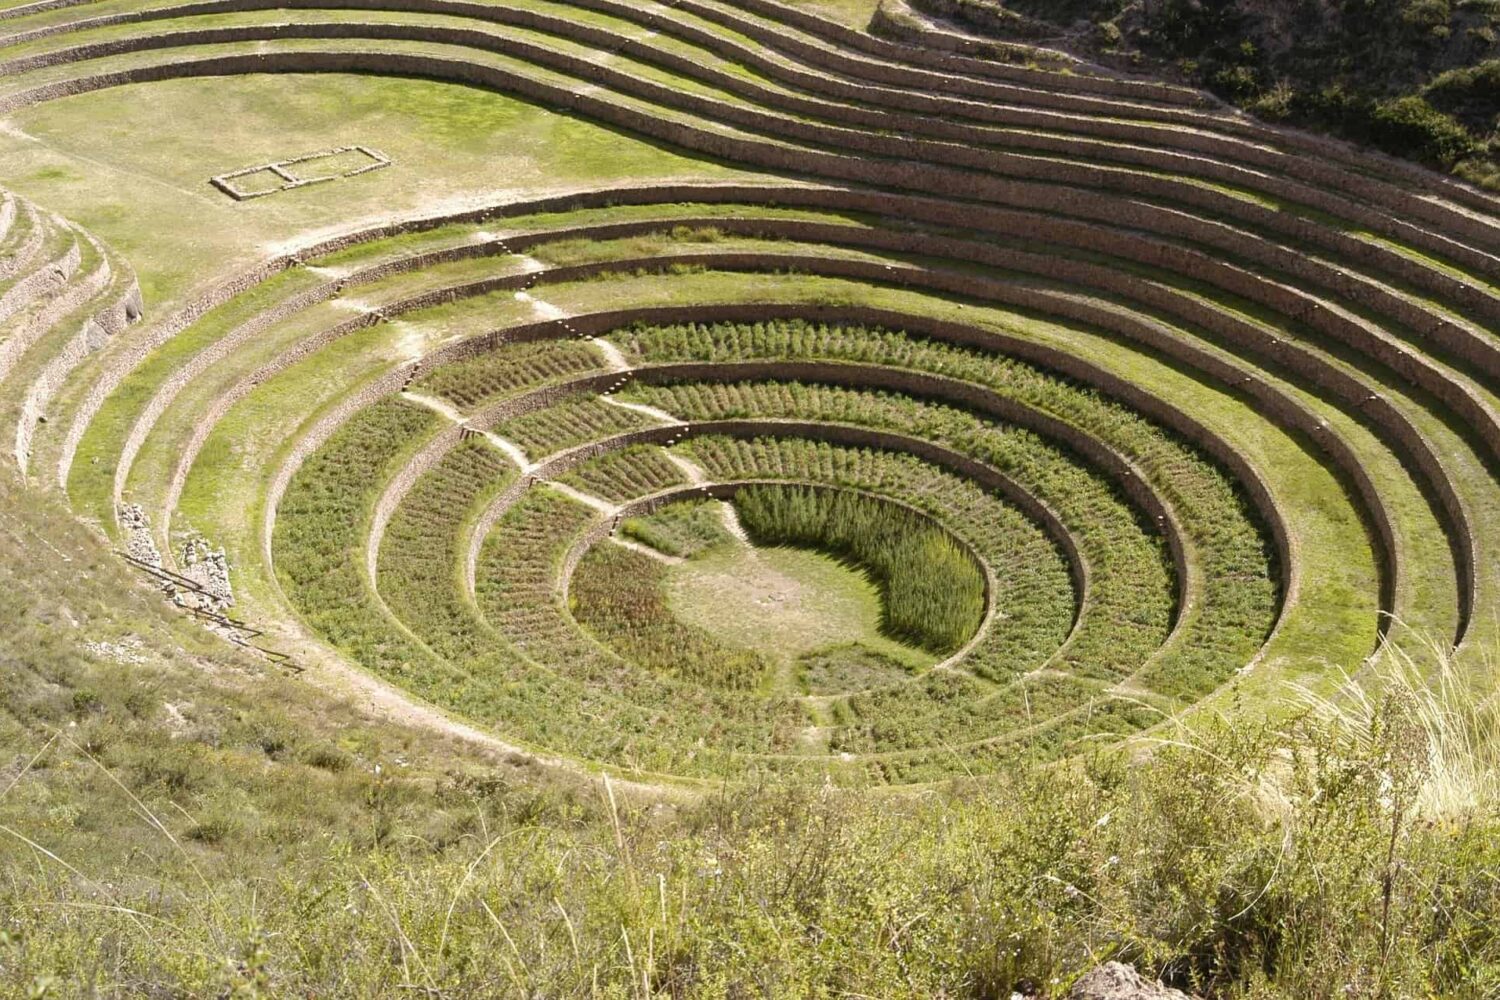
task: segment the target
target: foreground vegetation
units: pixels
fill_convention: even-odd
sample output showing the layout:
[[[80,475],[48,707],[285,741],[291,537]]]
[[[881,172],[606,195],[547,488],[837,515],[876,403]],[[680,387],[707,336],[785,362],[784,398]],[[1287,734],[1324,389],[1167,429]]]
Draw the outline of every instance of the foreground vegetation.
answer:
[[[1117,955],[1212,996],[1264,1000],[1493,995],[1500,982],[1500,899],[1492,875],[1500,861],[1500,737],[1491,700],[1475,700],[1451,672],[1431,688],[1386,662],[1367,697],[1312,701],[1286,722],[1182,729],[1132,755],[1102,751],[1068,767],[960,782],[919,797],[872,798],[797,785],[653,801],[369,719],[200,634],[108,558],[88,534],[46,506],[5,504],[0,613],[16,626],[3,632],[5,781],[0,785],[0,995],[364,996],[384,994],[673,996],[820,995],[1007,997],[1012,989],[1059,997],[1076,973]],[[95,571],[82,585],[67,564],[18,558],[40,544],[39,529],[58,553]]]

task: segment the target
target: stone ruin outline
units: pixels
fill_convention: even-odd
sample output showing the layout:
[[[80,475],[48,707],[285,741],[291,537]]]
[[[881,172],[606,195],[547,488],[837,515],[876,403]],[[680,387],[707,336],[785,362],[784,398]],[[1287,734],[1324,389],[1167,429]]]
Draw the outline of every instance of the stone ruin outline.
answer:
[[[238,169],[211,177],[210,182],[214,187],[237,201],[253,199],[327,181],[344,179],[390,166],[393,160],[383,152],[361,144],[334,147],[284,159]],[[304,163],[351,152],[360,153],[369,159],[369,163],[338,173],[303,178],[290,168]],[[248,191],[234,184],[234,179],[258,173],[269,171],[282,179],[282,185],[261,191]]]

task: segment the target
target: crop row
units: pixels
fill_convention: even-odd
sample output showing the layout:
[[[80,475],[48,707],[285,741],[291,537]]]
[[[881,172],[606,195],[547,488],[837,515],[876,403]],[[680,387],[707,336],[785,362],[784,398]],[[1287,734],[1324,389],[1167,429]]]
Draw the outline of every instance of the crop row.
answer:
[[[488,561],[481,598],[506,635],[490,629],[463,601],[451,555],[467,511],[462,503],[443,503],[447,486],[466,486],[477,502],[505,472],[479,442],[466,443],[414,488],[382,547],[380,583],[389,587],[389,611],[362,578],[362,528],[382,478],[432,425],[433,418],[424,410],[393,399],[362,410],[306,461],[288,488],[276,530],[277,565],[288,595],[310,628],[363,666],[427,699],[496,728],[524,743],[627,767],[681,773],[727,774],[723,750],[761,750],[776,744],[766,730],[773,715],[762,698],[694,705],[691,689],[648,692],[639,699],[659,707],[641,708],[616,695],[604,674],[642,675],[580,633],[562,610],[549,550],[591,519],[592,513],[557,495],[534,490],[514,511],[529,529],[509,538],[507,522],[496,532],[508,558]],[[674,716],[674,728],[684,732],[683,741],[657,739],[664,714]],[[572,663],[558,656],[563,646],[540,640],[549,633],[582,657]],[[695,764],[696,746],[714,747]],[[802,725],[801,712],[793,712],[790,723]],[[511,545],[521,537],[541,543]]]
[[[459,634],[472,615],[459,598],[456,575],[461,526],[477,514],[478,507],[516,477],[515,465],[484,439],[471,438],[461,442],[433,468],[420,477],[389,520],[380,547],[376,580],[377,589],[390,610],[439,655],[456,663],[468,663],[477,651],[472,648],[451,648],[441,638]]]
[[[661,448],[654,446],[635,446],[626,449],[606,453],[574,468],[560,478],[561,482],[588,493],[619,503],[684,484],[687,480],[682,469],[668,458]]]
[[[701,739],[702,757],[711,758],[717,753],[778,753],[792,748],[795,735],[808,719],[798,705],[777,699],[737,697],[640,670],[581,631],[563,603],[559,577],[563,557],[597,515],[568,498],[544,489],[529,490],[495,525],[481,552],[476,595],[483,618],[514,646],[543,667],[597,690],[610,692],[612,703],[633,709],[644,721],[638,730],[613,722],[608,728],[617,739],[628,736],[659,740],[661,753],[686,754],[689,761],[701,755],[692,746]],[[651,729],[671,719],[670,737]],[[632,762],[641,764],[645,750],[632,751]]]
[[[1193,545],[1203,587],[1192,622],[1198,648],[1180,647],[1147,668],[1148,687],[1184,696],[1201,694],[1222,679],[1229,662],[1248,663],[1268,631],[1277,611],[1276,571],[1268,544],[1246,495],[1222,468],[1168,430],[1085,387],[1012,358],[888,330],[791,320],[747,324],[723,323],[631,328],[615,337],[634,354],[650,362],[824,359],[909,368],[969,381],[1072,424],[1130,458],[1177,513]]]
[[[380,561],[381,594],[408,628],[398,625],[365,586],[361,570],[361,529],[382,480],[435,425],[428,412],[394,399],[363,409],[304,463],[285,495],[275,537],[278,571],[293,602],[310,626],[368,668],[433,701],[493,726],[527,743],[626,767],[686,774],[744,773],[744,755],[766,767],[838,767],[824,758],[758,757],[800,751],[808,717],[792,703],[755,697],[704,698],[677,684],[663,687],[583,634],[562,606],[557,577],[561,556],[596,515],[542,488],[528,492],[503,518],[484,546],[479,597],[493,632],[463,604],[451,556],[473,508],[511,474],[487,444],[472,438],[419,480],[390,523]],[[968,680],[973,706],[932,716],[923,728],[914,710],[935,691],[952,696],[952,679],[906,685],[908,697],[887,693],[880,713],[871,712],[868,696],[832,710],[842,723],[830,739],[852,753],[904,754],[848,766],[900,780],[941,777],[952,751],[927,751],[937,741],[960,745],[969,737],[1001,740],[1020,716],[986,709],[986,687]],[[951,726],[960,717],[974,720],[972,731]],[[893,468],[886,478],[903,481],[906,473]],[[912,722],[901,726],[901,708]],[[1034,707],[1030,722],[1044,718]]]
[[[599,396],[581,395],[501,423],[494,429],[502,436],[515,442],[534,459],[608,436],[655,425],[660,422],[651,416],[629,408],[612,405]]]
[[[461,410],[469,411],[520,389],[585,373],[600,367],[601,360],[596,350],[581,341],[523,342],[503,344],[481,354],[434,368],[416,380],[412,389],[445,399]]]

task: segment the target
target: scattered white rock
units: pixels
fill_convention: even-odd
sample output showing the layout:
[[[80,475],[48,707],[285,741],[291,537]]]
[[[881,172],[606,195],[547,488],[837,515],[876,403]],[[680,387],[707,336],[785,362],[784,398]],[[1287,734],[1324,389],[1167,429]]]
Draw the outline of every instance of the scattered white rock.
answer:
[[[147,662],[148,658],[143,651],[143,641],[137,636],[127,636],[118,642],[96,641],[88,641],[83,644],[85,651],[97,657],[121,664],[138,665]]]
[[[152,536],[149,519],[141,506],[137,504],[122,504],[118,510],[118,521],[124,533],[127,554],[132,558],[158,569],[162,568],[162,559]]]
[[[181,559],[182,575],[203,588],[202,594],[180,590],[176,596],[178,604],[187,604],[221,613],[234,605],[234,597],[225,553],[222,547],[215,549],[202,536],[194,536],[184,543]]]
[[[1187,994],[1143,977],[1133,968],[1118,962],[1109,962],[1094,969],[1074,984],[1068,995],[1068,1000],[1196,1000]]]

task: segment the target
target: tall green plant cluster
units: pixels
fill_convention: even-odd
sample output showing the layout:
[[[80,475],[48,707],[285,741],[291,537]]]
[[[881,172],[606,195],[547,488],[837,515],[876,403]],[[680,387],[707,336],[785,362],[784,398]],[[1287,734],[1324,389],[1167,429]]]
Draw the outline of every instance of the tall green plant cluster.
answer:
[[[882,630],[891,636],[940,654],[957,650],[975,633],[984,615],[985,581],[977,562],[949,534],[912,511],[874,498],[852,493],[791,486],[751,486],[736,496],[735,505],[745,528],[758,544],[811,547],[829,550],[867,569],[882,591]]]

